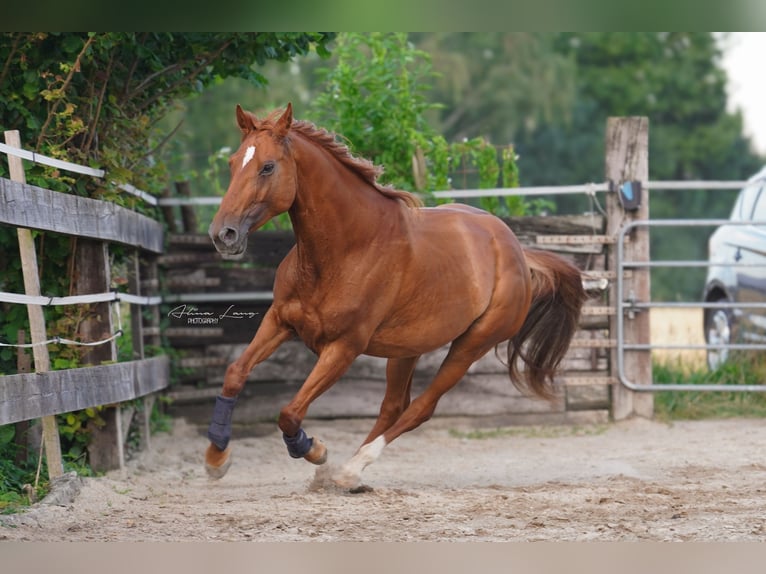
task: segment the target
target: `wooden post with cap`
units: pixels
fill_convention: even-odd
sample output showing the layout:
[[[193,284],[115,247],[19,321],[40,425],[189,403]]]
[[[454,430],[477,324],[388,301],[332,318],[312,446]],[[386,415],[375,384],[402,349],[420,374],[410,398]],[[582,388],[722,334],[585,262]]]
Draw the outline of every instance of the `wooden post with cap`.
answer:
[[[606,201],[607,217],[607,235],[616,238],[623,226],[634,221],[649,220],[649,197],[646,184],[648,177],[648,137],[649,123],[647,117],[613,117],[607,119],[605,170],[606,180],[613,184],[614,190],[607,193]],[[653,393],[632,391],[618,381],[613,386],[611,411],[613,420],[621,420],[631,416],[652,417],[654,408]],[[625,302],[629,297],[641,302],[650,302],[650,271],[648,267],[636,267],[623,282],[623,293],[617,293],[616,282],[611,284],[609,294],[610,304],[616,306],[620,297]],[[650,349],[624,351],[624,372],[631,382],[648,384],[652,382],[652,362]],[[648,344],[650,340],[650,320],[648,311],[644,310],[624,319],[624,343],[629,344]],[[624,247],[625,260],[637,262],[649,262],[649,227],[637,226],[632,230]],[[629,206],[621,199],[617,190],[624,182],[637,182],[641,184],[641,195],[637,205],[633,200]],[[615,379],[619,378],[617,363],[617,348],[612,348],[610,360],[610,373]],[[609,247],[608,266],[616,271],[617,265],[617,245],[612,243]],[[617,339],[617,316],[610,316],[610,338]]]

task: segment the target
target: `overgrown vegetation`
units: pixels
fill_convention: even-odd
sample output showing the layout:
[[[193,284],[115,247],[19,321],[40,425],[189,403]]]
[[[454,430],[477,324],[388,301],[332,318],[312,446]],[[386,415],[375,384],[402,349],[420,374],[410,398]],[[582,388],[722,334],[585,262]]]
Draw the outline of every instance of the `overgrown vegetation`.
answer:
[[[15,425],[0,426],[0,513],[6,513],[20,507],[28,504],[38,496],[38,491],[34,490],[35,479],[36,461],[32,462],[29,457],[22,461],[17,460],[18,447],[15,442]],[[37,486],[41,493],[47,484]]]

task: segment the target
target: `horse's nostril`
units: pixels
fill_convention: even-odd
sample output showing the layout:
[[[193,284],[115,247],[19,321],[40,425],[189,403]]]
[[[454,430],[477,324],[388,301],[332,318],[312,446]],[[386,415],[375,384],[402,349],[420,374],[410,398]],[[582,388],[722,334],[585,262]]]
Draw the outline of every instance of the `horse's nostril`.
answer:
[[[238,233],[236,229],[228,227],[224,227],[219,233],[219,237],[225,245],[232,245],[237,242],[238,237]]]

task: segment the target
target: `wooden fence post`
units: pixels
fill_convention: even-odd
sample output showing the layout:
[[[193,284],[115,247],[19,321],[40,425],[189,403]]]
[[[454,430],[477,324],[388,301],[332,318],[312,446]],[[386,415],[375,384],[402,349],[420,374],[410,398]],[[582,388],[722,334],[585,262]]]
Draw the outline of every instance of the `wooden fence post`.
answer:
[[[181,208],[182,222],[186,233],[196,233],[198,225],[197,215],[193,205],[183,205]],[[175,183],[176,190],[178,195],[187,198],[191,197],[191,190],[189,181],[181,181]]]
[[[648,117],[622,117],[607,119],[605,172],[606,180],[619,187],[623,182],[638,181],[642,185],[640,205],[634,210],[626,210],[617,192],[609,192],[606,197],[607,221],[607,236],[616,237],[623,226],[633,221],[649,219],[649,195],[646,185],[648,178]],[[635,415],[649,418],[653,416],[653,397],[651,393],[639,393],[629,390],[618,381],[613,387],[612,400],[612,416],[615,421]],[[617,293],[616,283],[611,283],[609,295],[611,305],[616,305],[618,301],[634,297],[637,301],[646,302],[650,300],[650,270],[646,268],[636,268],[623,281],[624,293]],[[648,385],[652,380],[651,350],[639,351],[625,351],[624,364],[626,375],[634,382]],[[626,344],[650,344],[650,329],[649,312],[643,311],[624,319],[624,340]],[[642,262],[649,260],[649,228],[640,226],[633,229],[624,248],[626,260]],[[611,269],[616,269],[617,255],[617,245],[610,245],[608,262]],[[617,349],[611,349],[610,375],[617,377]],[[617,338],[617,318],[613,315],[610,319],[611,338]]]
[[[39,273],[34,242],[30,229],[17,228],[18,238],[25,290],[26,295],[36,296],[40,295]],[[43,440],[50,479],[63,475],[63,467],[57,422],[55,416],[42,416]],[[43,311],[41,306],[28,304],[27,308],[29,317],[32,344],[47,340],[47,336]],[[47,346],[38,344],[33,349],[35,372],[46,372],[50,370],[50,360]],[[8,160],[11,179],[18,182],[26,183],[25,174],[22,161],[19,157],[9,155]],[[15,130],[4,132],[6,144],[19,148],[21,147],[19,132]]]
[[[15,423],[15,441],[17,448],[15,461],[18,466],[22,466],[26,464],[29,455],[30,447],[29,437],[32,422],[28,420]],[[28,373],[32,371],[31,359],[22,346],[17,349],[17,373]],[[20,346],[26,343],[26,332],[20,329],[17,334],[17,341]],[[37,446],[39,450],[39,443]]]
[[[139,305],[130,305],[130,314],[133,356],[134,361],[145,359],[143,319],[143,308]],[[155,394],[150,394],[143,397],[143,403],[141,411],[137,413],[140,429],[140,450],[146,450],[151,447],[151,429],[150,418],[155,399]],[[137,248],[130,259],[129,280],[129,291],[137,295],[143,295],[151,290],[147,287],[143,287],[141,277],[141,254]]]
[[[106,242],[80,237],[77,241],[74,254],[75,262],[74,293],[79,295],[103,293],[109,291],[111,282],[108,247]],[[101,414],[106,424],[102,427],[89,424],[91,439],[88,446],[89,460],[92,468],[97,471],[106,471],[124,467],[122,420],[121,408],[119,404],[105,407]],[[79,332],[80,340],[84,342],[93,342],[109,338],[114,332],[111,314],[110,303],[91,303],[86,317],[80,324]],[[85,348],[81,356],[83,365],[99,365],[105,362],[115,361],[117,357],[115,341]]]
[[[176,233],[179,231],[178,226],[175,215],[174,207],[166,205],[161,207],[161,210],[167,226],[167,231],[170,233]],[[168,198],[171,196],[171,192],[170,187],[166,187],[162,194],[163,198]]]

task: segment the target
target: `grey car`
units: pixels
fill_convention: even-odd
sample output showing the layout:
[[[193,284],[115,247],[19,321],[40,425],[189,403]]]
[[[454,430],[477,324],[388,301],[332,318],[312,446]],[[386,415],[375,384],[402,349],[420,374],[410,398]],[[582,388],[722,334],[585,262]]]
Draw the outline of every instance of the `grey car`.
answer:
[[[766,342],[766,308],[746,306],[753,303],[763,305],[766,300],[766,220],[766,166],[759,173],[752,177],[738,195],[730,216],[731,224],[722,225],[714,231],[709,240],[708,248],[710,265],[708,271],[704,292],[704,301],[708,303],[722,302],[729,306],[706,308],[704,314],[705,338],[708,344],[728,345],[737,343],[752,344],[762,344]],[[708,349],[707,354],[708,367],[713,371],[728,359],[730,349]]]

